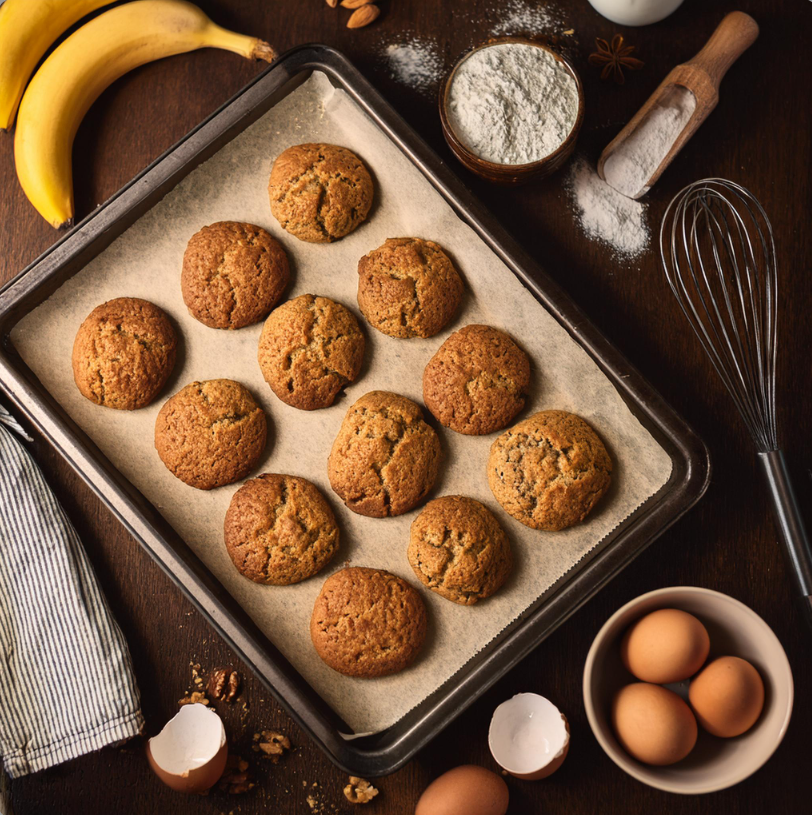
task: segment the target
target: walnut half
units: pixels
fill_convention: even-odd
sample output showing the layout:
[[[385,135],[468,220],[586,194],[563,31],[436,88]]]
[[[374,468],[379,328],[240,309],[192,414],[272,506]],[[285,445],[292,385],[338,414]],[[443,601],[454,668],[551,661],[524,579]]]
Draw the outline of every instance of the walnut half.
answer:
[[[344,794],[348,801],[354,804],[364,804],[369,802],[380,792],[368,781],[358,777],[349,777],[349,784],[344,787]]]
[[[229,666],[215,668],[210,674],[207,686],[208,694],[211,698],[228,702],[233,702],[239,691],[241,681],[238,672]]]

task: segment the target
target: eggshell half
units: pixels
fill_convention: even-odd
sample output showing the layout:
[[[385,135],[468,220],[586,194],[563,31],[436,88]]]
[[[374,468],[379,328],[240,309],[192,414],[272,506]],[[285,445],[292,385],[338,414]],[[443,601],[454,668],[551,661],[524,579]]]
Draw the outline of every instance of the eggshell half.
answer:
[[[561,766],[568,752],[570,735],[567,719],[556,706],[544,697],[533,693],[523,693],[515,696],[498,706],[493,715],[489,730],[489,747],[494,758],[501,767],[515,777],[525,780],[540,780],[550,776]]]
[[[165,726],[161,732],[147,742],[146,753],[149,766],[167,786],[176,791],[190,793],[200,793],[215,785],[224,772],[228,751],[225,731],[222,720],[216,712],[201,704],[187,704]]]
[[[416,806],[415,815],[505,815],[509,802],[509,792],[505,781],[498,775],[482,767],[471,765],[463,765],[451,770],[440,776],[425,789]]]
[[[689,689],[689,699],[700,725],[711,734],[719,737],[730,738],[743,734],[753,726],[761,714],[764,702],[764,686],[760,674],[749,662],[738,657],[727,656],[711,661],[692,682]]]

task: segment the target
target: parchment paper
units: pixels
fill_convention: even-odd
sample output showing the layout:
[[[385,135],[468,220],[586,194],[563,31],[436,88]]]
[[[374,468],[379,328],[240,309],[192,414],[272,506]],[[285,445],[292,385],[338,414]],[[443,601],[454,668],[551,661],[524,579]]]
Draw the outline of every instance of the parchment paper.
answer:
[[[600,370],[353,101],[318,72],[204,164],[13,330],[12,341],[41,381],[119,469],[155,505],[313,687],[357,733],[386,729],[443,683],[667,481],[672,466],[666,453],[637,421]],[[349,512],[332,492],[326,475],[327,456],[348,406],[372,389],[392,390],[422,402],[422,369],[450,332],[469,323],[485,323],[508,330],[533,360],[533,395],[520,419],[540,409],[566,409],[584,416],[606,441],[615,463],[613,488],[586,523],[556,534],[529,530],[503,512],[488,489],[485,467],[493,435],[474,439],[439,428],[446,463],[432,495],[466,494],[491,507],[509,533],[517,560],[514,575],[495,596],[472,607],[461,607],[421,588],[432,621],[427,646],[415,665],[399,675],[375,680],[347,679],[325,666],[312,649],[308,626],[313,603],[326,576],[349,562],[390,570],[418,585],[406,558],[410,525],[419,509],[397,518],[369,519]],[[209,329],[188,316],[180,293],[180,267],[187,240],[202,226],[220,220],[248,221],[265,227],[285,245],[295,271],[289,297],[309,292],[329,296],[356,310],[357,261],[389,237],[414,236],[437,240],[457,263],[469,291],[454,325],[428,341],[387,338],[364,324],[368,339],[367,360],[361,376],[332,408],[305,413],[280,403],[263,381],[255,356],[261,324],[234,332]],[[258,470],[303,475],[317,484],[332,503],[341,524],[342,544],[336,560],[318,576],[291,587],[260,586],[240,576],[232,564],[223,545],[223,517],[238,484],[202,493],[173,478],[153,450],[153,424],[163,401],[190,381],[230,377],[247,384],[267,412],[271,429],[266,455]],[[157,403],[132,413],[96,407],[81,396],[72,379],[70,359],[73,340],[80,323],[97,304],[119,296],[143,297],[163,307],[181,328],[182,348],[175,374]],[[370,167],[376,182],[376,201],[367,223],[334,245],[307,245],[284,232],[270,214],[266,184],[273,159],[290,145],[313,141],[337,143],[354,149]]]

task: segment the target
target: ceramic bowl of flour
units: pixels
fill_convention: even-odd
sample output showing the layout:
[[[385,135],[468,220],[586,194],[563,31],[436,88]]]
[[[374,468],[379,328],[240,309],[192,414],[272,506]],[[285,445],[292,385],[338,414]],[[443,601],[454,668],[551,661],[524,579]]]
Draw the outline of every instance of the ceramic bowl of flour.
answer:
[[[506,37],[489,41],[467,51],[456,64],[443,85],[440,95],[440,115],[443,132],[449,146],[464,166],[482,178],[501,185],[518,185],[547,176],[563,166],[574,150],[584,113],[584,94],[580,78],[568,60],[543,43],[517,37]]]

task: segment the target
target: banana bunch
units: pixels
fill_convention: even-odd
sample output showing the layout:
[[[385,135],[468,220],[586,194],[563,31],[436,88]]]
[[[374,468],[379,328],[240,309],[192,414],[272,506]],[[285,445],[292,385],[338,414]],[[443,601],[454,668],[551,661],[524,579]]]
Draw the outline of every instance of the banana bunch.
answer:
[[[258,39],[234,33],[214,24],[198,7],[184,0],[135,0],[102,13],[75,31],[48,56],[26,88],[29,78],[44,53],[64,31],[87,14],[108,4],[113,0],[7,0],[0,8],[0,129],[10,129],[17,114],[14,148],[17,176],[25,193],[38,212],[56,228],[72,224],[74,213],[71,156],[74,137],[85,114],[105,88],[128,71],[153,60],[206,47],[229,50],[249,59],[274,60],[275,54],[270,45]]]

